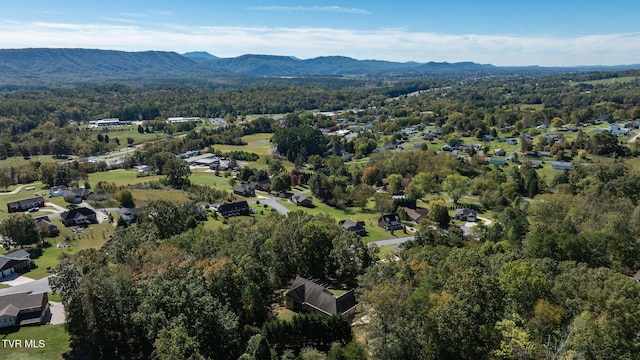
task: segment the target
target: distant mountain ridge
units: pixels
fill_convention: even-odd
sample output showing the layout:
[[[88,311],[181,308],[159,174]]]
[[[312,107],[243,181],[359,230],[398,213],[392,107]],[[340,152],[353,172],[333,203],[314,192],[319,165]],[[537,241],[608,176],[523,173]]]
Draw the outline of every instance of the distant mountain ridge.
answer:
[[[411,77],[450,74],[468,76],[516,73],[532,73],[568,71],[591,71],[620,70],[640,67],[636,65],[563,68],[525,67],[502,67],[466,62],[455,63],[437,62],[420,63],[416,62],[396,62],[377,60],[359,60],[342,56],[326,56],[309,59],[300,59],[288,56],[260,55],[244,55],[233,58],[219,58],[206,52],[190,52],[181,55],[175,52],[156,51],[129,52],[112,50],[78,49],[27,48],[29,49],[0,49],[0,83],[5,85],[10,84],[29,84],[52,85],[147,79],[199,79],[220,76],[249,76],[272,77],[295,76],[386,76]]]

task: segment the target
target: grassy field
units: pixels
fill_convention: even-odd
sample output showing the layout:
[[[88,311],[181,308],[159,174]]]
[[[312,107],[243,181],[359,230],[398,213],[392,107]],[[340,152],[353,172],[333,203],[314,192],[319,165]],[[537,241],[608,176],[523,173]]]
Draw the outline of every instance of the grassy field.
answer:
[[[25,159],[21,156],[17,157],[11,157],[0,161],[0,168],[6,168],[15,167],[16,169],[28,167],[30,162],[39,162],[41,163],[66,161],[66,159],[63,160],[59,159],[54,159],[52,155],[36,155],[29,158],[30,159]]]
[[[154,180],[158,180],[163,176],[157,175],[152,175],[137,177],[139,171],[135,170],[127,170],[120,169],[103,172],[98,172],[89,174],[89,180],[91,184],[95,184],[100,181],[113,182],[117,186],[123,186],[132,185],[140,183],[147,182]]]
[[[57,237],[44,239],[51,244],[51,247],[32,250],[32,258],[38,267],[24,275],[34,279],[39,279],[49,275],[48,269],[55,267],[62,256],[70,255],[80,250],[92,248],[100,248],[114,231],[114,227],[106,221],[99,224],[95,224],[88,227],[81,233],[73,233],[70,228],[65,227],[60,223],[58,218],[51,221],[58,226],[60,233]],[[68,243],[71,247],[63,248],[56,248],[57,243]]]
[[[372,209],[372,204],[369,204],[365,210],[357,208],[348,208],[346,212],[329,206],[318,201],[314,201],[315,207],[309,208],[297,206],[285,199],[280,199],[277,201],[290,210],[295,211],[303,211],[313,215],[322,214],[326,214],[332,216],[337,221],[349,219],[356,221],[364,221],[367,235],[362,238],[364,242],[368,242],[393,238],[409,236],[402,231],[395,231],[393,235],[388,231],[386,231],[378,226],[378,219],[381,215]]]
[[[20,328],[19,331],[7,334],[3,339],[12,340],[22,340],[23,347],[8,348],[8,344],[0,350],[0,360],[39,360],[62,359],[64,354],[70,350],[69,343],[69,336],[64,329],[64,323],[57,325],[46,325]],[[34,340],[37,345],[41,339],[44,343],[44,347],[38,348],[25,348],[24,345],[25,340]]]

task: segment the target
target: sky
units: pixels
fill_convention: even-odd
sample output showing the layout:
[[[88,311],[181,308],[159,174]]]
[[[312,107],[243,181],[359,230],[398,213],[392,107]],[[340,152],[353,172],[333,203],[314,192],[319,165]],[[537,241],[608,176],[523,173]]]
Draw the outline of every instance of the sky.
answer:
[[[382,1],[370,0],[316,1],[270,0],[190,0],[184,1],[152,0],[84,0],[0,0],[0,48],[84,48],[131,51],[157,50],[178,52],[205,51],[219,57],[234,57],[246,54],[260,54],[294,56],[302,59],[338,55],[362,60],[367,59],[426,62],[457,62],[466,61],[503,66],[541,65],[545,66],[615,65],[640,63],[640,1],[628,0],[599,1],[551,0],[450,0]]]

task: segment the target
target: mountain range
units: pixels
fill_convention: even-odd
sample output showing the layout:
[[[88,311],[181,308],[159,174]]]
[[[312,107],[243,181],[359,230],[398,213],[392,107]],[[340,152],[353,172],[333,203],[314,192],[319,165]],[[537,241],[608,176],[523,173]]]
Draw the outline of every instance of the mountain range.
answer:
[[[477,76],[497,74],[611,70],[623,70],[640,67],[636,65],[610,67],[545,68],[536,66],[526,67],[501,67],[470,62],[451,63],[441,62],[396,62],[376,60],[359,60],[342,56],[329,56],[303,60],[294,57],[266,55],[244,55],[233,58],[220,58],[205,52],[194,52],[179,54],[174,52],[158,51],[129,52],[109,50],[32,48],[34,49],[0,49],[0,82],[4,87],[13,83],[20,84],[65,84],[144,79],[156,79],[197,78],[223,76],[280,77],[305,76],[378,77],[417,77],[439,75],[470,75]]]

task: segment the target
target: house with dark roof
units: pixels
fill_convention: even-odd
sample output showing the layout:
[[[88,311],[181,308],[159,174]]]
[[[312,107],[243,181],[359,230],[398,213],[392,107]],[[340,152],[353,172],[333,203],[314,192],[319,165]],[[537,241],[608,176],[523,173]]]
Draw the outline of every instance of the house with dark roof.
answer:
[[[251,215],[253,212],[252,207],[251,209],[245,200],[236,202],[220,204],[217,208],[217,213],[224,217],[246,215]]]
[[[35,218],[37,226],[43,228],[47,229],[47,236],[51,237],[55,237],[59,234],[59,230],[57,226],[50,221],[49,217],[45,215],[46,216],[40,216]]]
[[[19,200],[7,203],[7,210],[9,213],[16,212],[26,211],[33,208],[38,207],[43,207],[45,204],[45,199],[41,196],[40,196]]]
[[[119,208],[115,211],[119,219],[123,220],[128,225],[132,224],[130,223],[135,223],[139,214],[143,209],[139,207],[136,207],[132,208]]]
[[[310,207],[313,206],[312,199],[302,194],[295,194],[291,197],[291,201],[298,206]]]
[[[316,282],[297,276],[290,288],[285,296],[285,304],[288,309],[299,312],[307,312],[316,313],[326,317],[334,315],[341,314],[347,317],[354,314],[357,303],[355,297],[355,289],[350,290],[340,296],[336,296],[330,292],[328,288]]]
[[[234,194],[240,195],[246,197],[251,197],[255,196],[255,189],[249,184],[238,184],[240,185],[235,185],[233,186],[233,190]]]
[[[0,296],[0,328],[15,326],[37,325],[44,324],[50,312],[47,292],[34,294],[31,292],[25,292]]]
[[[404,228],[404,226],[398,214],[394,213],[391,214],[383,215],[379,218],[378,223],[379,227],[380,227],[386,230],[400,230]]]
[[[466,208],[462,208],[460,209],[456,209],[455,212],[455,218],[462,221],[473,222],[475,222],[477,218],[477,211],[472,209]]]
[[[270,179],[266,179],[258,182],[251,182],[249,183],[254,190],[258,190],[268,192],[270,189],[272,183]]]
[[[88,208],[83,207],[79,207],[72,210],[63,212],[60,216],[63,224],[68,227],[71,226],[81,225],[92,224],[98,223],[97,218],[97,214],[92,210]]]
[[[0,278],[10,275],[14,273],[20,273],[25,272],[30,270],[34,262],[30,258],[30,254],[26,251],[22,249],[8,253],[4,255],[0,255]]]
[[[418,223],[421,219],[426,218],[428,215],[428,209],[413,209],[406,207],[404,209],[408,220]]]
[[[339,221],[339,225],[345,230],[349,232],[356,233],[356,234],[361,236],[365,236],[366,234],[365,224],[364,221],[357,221],[357,222],[351,219],[346,219],[348,220],[343,220]]]

